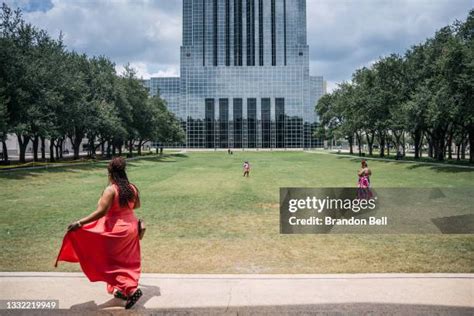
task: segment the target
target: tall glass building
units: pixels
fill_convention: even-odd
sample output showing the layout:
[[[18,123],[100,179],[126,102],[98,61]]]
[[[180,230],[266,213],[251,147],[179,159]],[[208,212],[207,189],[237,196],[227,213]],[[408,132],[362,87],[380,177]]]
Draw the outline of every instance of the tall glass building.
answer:
[[[144,81],[152,94],[160,93],[161,97],[166,100],[170,109],[182,120],[186,133],[186,147],[193,148],[309,148],[321,146],[320,142],[312,137],[317,119],[314,108],[317,101],[325,91],[323,77],[309,75],[309,48],[307,44],[306,11],[306,0],[183,0],[183,35],[181,51],[180,78],[154,78]]]

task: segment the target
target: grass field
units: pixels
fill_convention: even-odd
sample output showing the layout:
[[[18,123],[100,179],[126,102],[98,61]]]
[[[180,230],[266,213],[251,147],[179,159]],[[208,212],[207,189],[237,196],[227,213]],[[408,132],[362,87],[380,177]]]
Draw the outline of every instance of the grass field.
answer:
[[[150,158],[129,162],[129,177],[141,190],[142,207],[136,213],[147,222],[147,233],[142,243],[143,272],[164,273],[302,273],[415,272],[474,272],[474,235],[279,235],[279,187],[332,187],[355,186],[359,159],[334,155],[297,152],[236,152],[232,157],[223,152],[193,153],[186,154],[169,154],[162,158]],[[55,271],[53,266],[67,224],[87,214],[94,209],[100,194],[107,184],[107,173],[103,162],[84,166],[75,166],[45,170],[0,172],[1,190],[0,230],[1,236],[0,271]],[[374,187],[474,187],[474,169],[459,168],[390,161],[368,161],[373,172],[372,183]],[[250,179],[242,178],[241,167],[243,160],[249,160],[253,168]],[[79,265],[62,263],[56,271],[79,271]]]

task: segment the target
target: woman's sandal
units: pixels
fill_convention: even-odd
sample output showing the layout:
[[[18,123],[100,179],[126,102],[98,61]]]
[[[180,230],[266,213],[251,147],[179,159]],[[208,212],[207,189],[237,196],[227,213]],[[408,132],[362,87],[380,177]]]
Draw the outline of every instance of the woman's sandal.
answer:
[[[143,294],[141,290],[142,289],[137,289],[132,295],[128,297],[127,302],[125,306],[125,309],[129,309],[135,305],[135,304],[140,298]]]
[[[121,292],[117,290],[114,293],[114,297],[119,299],[127,301],[126,300],[128,299],[126,295],[125,295]]]

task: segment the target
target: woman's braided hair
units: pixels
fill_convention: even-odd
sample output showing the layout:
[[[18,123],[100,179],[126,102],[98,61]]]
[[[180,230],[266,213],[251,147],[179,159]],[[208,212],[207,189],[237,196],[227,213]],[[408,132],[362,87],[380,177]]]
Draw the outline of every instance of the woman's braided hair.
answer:
[[[114,184],[118,185],[119,203],[121,207],[125,206],[129,202],[136,200],[135,192],[132,187],[133,185],[138,195],[138,189],[134,185],[129,182],[126,172],[126,161],[121,157],[114,157],[108,165],[108,171],[111,178]]]

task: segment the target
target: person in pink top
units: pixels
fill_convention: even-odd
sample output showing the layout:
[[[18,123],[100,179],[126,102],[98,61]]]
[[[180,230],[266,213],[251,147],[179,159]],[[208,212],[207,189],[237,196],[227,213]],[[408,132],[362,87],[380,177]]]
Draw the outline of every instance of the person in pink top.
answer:
[[[370,187],[370,177],[372,174],[371,170],[370,170],[366,161],[367,160],[362,160],[361,163],[361,167],[358,172],[358,176],[359,178],[358,183],[358,187],[361,188],[365,189]]]
[[[358,187],[357,194],[359,199],[368,199],[373,197],[373,195],[370,184],[370,177],[372,173],[367,164],[366,160],[362,160],[361,163],[361,167],[358,172]]]
[[[250,167],[250,163],[249,165],[248,161],[245,161],[243,165],[243,169],[244,171],[243,176],[245,177],[249,177]]]

